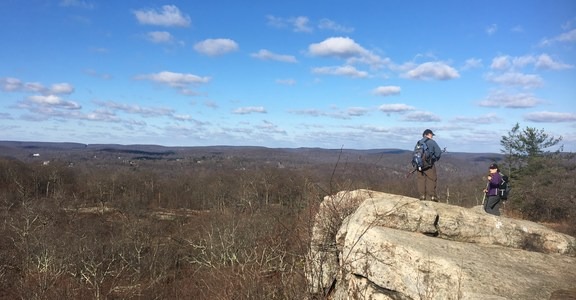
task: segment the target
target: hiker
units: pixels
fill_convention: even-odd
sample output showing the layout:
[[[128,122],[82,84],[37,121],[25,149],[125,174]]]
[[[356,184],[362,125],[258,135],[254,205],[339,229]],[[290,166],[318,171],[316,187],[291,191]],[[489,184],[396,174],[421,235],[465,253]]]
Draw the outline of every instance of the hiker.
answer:
[[[502,179],[497,163],[492,163],[489,167],[489,174],[487,177],[488,182],[486,187],[484,190],[485,195],[484,202],[484,209],[487,213],[499,216],[500,214],[499,208],[501,200],[498,191]]]
[[[434,133],[431,129],[427,129],[422,133],[422,139],[418,142],[427,144],[429,155],[428,159],[429,161],[429,165],[421,171],[417,172],[417,188],[420,195],[420,200],[426,200],[428,196],[430,200],[438,202],[438,197],[436,192],[437,182],[437,173],[436,169],[435,164],[440,158],[442,152],[436,141],[433,140]]]

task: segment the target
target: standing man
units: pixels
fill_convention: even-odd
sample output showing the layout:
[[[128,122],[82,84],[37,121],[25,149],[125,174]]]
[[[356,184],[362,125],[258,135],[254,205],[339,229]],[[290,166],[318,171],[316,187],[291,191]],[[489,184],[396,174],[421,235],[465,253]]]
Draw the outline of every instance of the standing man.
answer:
[[[426,129],[423,133],[420,142],[426,144],[429,150],[430,158],[430,167],[424,169],[418,173],[417,178],[417,188],[420,195],[420,200],[426,200],[428,196],[430,200],[437,202],[438,198],[436,191],[437,185],[437,173],[435,165],[435,162],[439,160],[442,152],[437,142],[433,140],[434,133],[430,129]]]
[[[499,169],[497,164],[494,163],[489,166],[489,174],[487,177],[488,182],[485,190],[483,191],[486,193],[486,197],[484,200],[484,209],[487,213],[492,214],[498,216],[500,215],[499,209],[500,203],[500,197],[498,191],[502,179],[500,174]]]

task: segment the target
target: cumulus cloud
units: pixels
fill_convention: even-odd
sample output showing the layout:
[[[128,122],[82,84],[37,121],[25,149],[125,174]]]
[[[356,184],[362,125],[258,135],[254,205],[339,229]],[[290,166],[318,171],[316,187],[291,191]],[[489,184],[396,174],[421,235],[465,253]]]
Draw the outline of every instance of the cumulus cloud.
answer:
[[[140,75],[136,76],[136,79],[143,80],[150,80],[162,84],[168,85],[172,87],[182,87],[194,84],[200,84],[207,83],[212,79],[209,77],[203,77],[192,74],[181,73],[177,73],[168,71],[163,71],[158,73],[144,75]]]
[[[373,94],[381,96],[388,96],[398,94],[401,92],[401,88],[398,86],[379,86],[373,90]]]
[[[12,92],[25,92],[40,93],[44,95],[58,95],[69,94],[73,93],[75,89],[71,84],[67,83],[60,83],[52,84],[49,88],[40,83],[36,82],[24,82],[17,78],[9,77],[7,78],[0,78],[0,87],[3,91]]]
[[[576,122],[576,114],[573,113],[557,112],[541,111],[539,112],[534,112],[524,115],[524,119],[528,121],[537,122],[551,122],[555,123],[566,122]]]
[[[234,114],[242,114],[261,113],[267,113],[266,109],[264,107],[260,106],[250,106],[248,107],[242,107],[238,108],[233,111]]]
[[[460,76],[457,70],[446,64],[442,62],[427,62],[417,66],[413,69],[408,71],[405,75],[406,77],[411,79],[428,80],[448,80],[453,79],[461,77]]]
[[[319,43],[312,44],[308,47],[310,55],[317,56],[321,56],[325,57],[332,56],[342,58],[349,58],[355,56],[362,56],[368,54],[369,52],[358,44],[352,39],[345,37],[333,37],[325,40]]]
[[[546,54],[541,55],[536,58],[535,63],[536,68],[543,69],[557,70],[570,69],[574,67],[575,66],[556,61],[553,58]]]
[[[73,93],[75,89],[74,88],[71,84],[67,83],[56,83],[58,84],[53,84],[48,90],[44,91],[49,94],[54,94],[58,95],[63,94],[69,94]]]
[[[527,89],[530,88],[537,88],[543,86],[543,80],[540,75],[532,74],[525,74],[517,72],[507,72],[509,73],[497,74],[488,74],[486,77],[487,80],[491,82],[507,86],[519,86]]]
[[[171,71],[162,71],[162,72],[150,74],[139,75],[135,76],[135,80],[147,80],[151,81],[177,89],[180,93],[184,95],[188,95],[193,96],[198,94],[189,88],[190,86],[208,83],[212,79],[209,77],[203,77],[192,74],[169,72]]]
[[[77,103],[72,101],[68,101],[61,98],[55,95],[34,95],[26,98],[31,103],[43,106],[67,109],[80,109],[82,106]]]
[[[256,53],[252,53],[250,57],[256,58],[262,60],[269,60],[283,62],[293,63],[297,63],[298,62],[296,58],[294,56],[290,55],[284,55],[276,54],[268,50],[262,49]]]
[[[506,55],[500,55],[492,59],[491,69],[499,71],[511,71],[520,69],[528,66],[532,66],[538,69],[559,70],[573,68],[573,66],[553,59],[550,55],[544,53],[537,56],[535,55],[527,55],[514,57]]]
[[[378,110],[379,110],[386,113],[402,113],[415,110],[415,107],[404,104],[401,104],[398,103],[394,104],[384,104],[380,106],[379,106]]]
[[[365,115],[370,112],[370,109],[362,107],[351,107],[346,109],[346,114],[350,116],[361,116]]]
[[[442,120],[436,115],[430,112],[420,111],[417,111],[406,114],[403,119],[404,121],[425,122],[438,122]]]
[[[238,50],[239,46],[236,42],[230,39],[206,39],[206,40],[199,42],[194,45],[194,49],[198,52],[205,55],[212,56],[216,56],[221,55]]]
[[[524,93],[510,94],[502,91],[498,91],[492,93],[485,99],[479,102],[479,105],[483,107],[495,107],[518,108],[528,108],[533,107],[543,101],[540,100],[532,94],[528,93]]]
[[[490,67],[493,69],[498,70],[505,70],[511,67],[510,57],[509,56],[505,56],[501,55],[494,58],[493,57],[492,63]]]
[[[372,52],[367,50],[355,42],[354,40],[347,37],[331,37],[319,43],[310,44],[308,48],[308,53],[313,56],[324,57],[333,57],[346,60],[347,64],[367,64],[374,68],[379,68],[385,65],[390,64],[390,60],[386,58],[382,58]]]
[[[173,26],[182,27],[188,27],[191,21],[189,16],[182,14],[178,7],[171,5],[165,5],[159,10],[137,10],[133,12],[137,20],[140,24],[151,25],[164,26],[169,27]]]
[[[356,78],[363,78],[368,77],[368,73],[364,71],[357,70],[354,66],[336,66],[334,67],[318,67],[312,69],[312,73],[317,74],[327,75],[331,75],[346,76]]]

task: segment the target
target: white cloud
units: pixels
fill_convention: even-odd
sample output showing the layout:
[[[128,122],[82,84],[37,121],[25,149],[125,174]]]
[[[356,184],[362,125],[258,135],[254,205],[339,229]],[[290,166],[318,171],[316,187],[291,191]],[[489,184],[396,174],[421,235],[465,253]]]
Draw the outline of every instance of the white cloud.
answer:
[[[137,10],[133,12],[137,19],[140,24],[163,26],[167,26],[168,27],[173,26],[186,27],[190,25],[190,17],[182,14],[178,7],[171,5],[164,5],[161,10]]]
[[[405,121],[426,122],[438,122],[442,120],[439,117],[432,113],[431,112],[417,111],[418,112],[407,113],[403,119]]]
[[[239,48],[238,44],[234,41],[230,39],[206,39],[206,40],[199,42],[194,45],[194,49],[198,52],[205,55],[212,56],[216,56],[225,54],[231,52],[235,51]]]
[[[573,68],[573,66],[568,64],[563,63],[555,60],[548,54],[545,53],[538,56],[528,55],[513,57],[506,55],[501,55],[494,58],[490,67],[494,70],[504,71],[515,70],[523,68],[532,65],[538,69],[560,70],[565,69]]]
[[[373,94],[381,96],[388,96],[398,94],[401,92],[401,88],[398,86],[379,86],[373,90]]]
[[[317,74],[328,75],[332,75],[345,76],[357,78],[363,78],[368,77],[368,73],[364,71],[358,71],[355,67],[351,66],[338,66],[334,67],[318,67],[312,69],[312,73]]]
[[[442,62],[427,62],[417,66],[413,69],[409,71],[405,74],[406,77],[411,79],[430,80],[434,79],[439,80],[448,80],[453,79],[461,77],[460,76],[457,70],[446,64]]]
[[[361,56],[365,55],[369,52],[354,41],[355,40],[345,37],[333,37],[325,40],[319,43],[309,45],[309,53],[314,56],[332,56],[342,58],[349,58],[355,56]]]
[[[518,108],[527,108],[534,107],[542,101],[537,98],[533,95],[528,93],[509,94],[501,91],[491,93],[485,100],[480,101],[479,105],[483,107],[495,107]]]
[[[507,86],[519,86],[527,89],[530,88],[537,88],[543,86],[543,79],[539,75],[533,74],[526,74],[515,72],[509,72],[501,74],[488,74],[486,77],[487,80],[491,82]]]
[[[360,63],[369,65],[374,68],[379,68],[390,63],[389,59],[384,59],[373,53],[365,49],[354,41],[354,40],[347,37],[330,37],[321,42],[309,45],[308,49],[308,53],[313,56],[326,57],[333,57],[342,59],[346,59],[348,64],[355,64]]]
[[[23,83],[20,79],[9,77],[7,78],[0,78],[0,86],[3,91],[12,92],[19,91],[22,89]]]
[[[402,113],[415,110],[415,107],[404,104],[400,104],[398,103],[396,104],[385,104],[381,105],[378,109],[379,110],[386,113]]]
[[[294,56],[290,55],[284,55],[276,54],[268,50],[262,49],[256,53],[252,53],[251,56],[258,59],[265,60],[270,60],[284,62],[292,63],[296,63],[298,62],[296,58]]]
[[[173,41],[173,37],[170,32],[162,31],[151,31],[153,32],[148,32],[146,35],[147,40],[154,43],[168,43]]]
[[[242,114],[261,113],[265,113],[267,112],[265,108],[261,106],[251,106],[249,107],[242,107],[238,108],[233,111],[234,114]]]
[[[57,84],[53,84],[51,87],[47,92],[47,93],[52,94],[58,94],[56,95],[63,94],[69,94],[73,93],[75,89],[74,88],[71,84],[67,83],[59,83]]]
[[[362,116],[367,114],[370,110],[366,108],[360,107],[351,107],[346,110],[347,115],[352,116]]]
[[[71,101],[66,101],[55,95],[46,95],[48,96],[40,95],[34,95],[27,98],[30,102],[40,105],[44,106],[61,108],[68,109],[79,109],[82,107],[78,103]]]
[[[541,111],[539,112],[534,112],[524,115],[524,119],[528,121],[537,122],[549,122],[553,123],[566,122],[576,122],[576,114],[573,113],[557,112]]]
[[[570,69],[574,67],[574,66],[553,60],[548,54],[540,54],[542,55],[538,56],[535,62],[535,66],[540,69],[560,70],[565,69]]]
[[[510,57],[501,55],[494,58],[493,57],[492,63],[490,67],[493,69],[498,70],[506,70],[511,67]]]
[[[7,78],[0,78],[0,89],[9,92],[27,92],[40,93],[44,95],[53,95],[70,94],[74,92],[74,88],[71,84],[67,83],[59,83],[53,84],[50,88],[46,87],[42,84],[37,82],[24,82],[16,78],[9,77]]]
[[[136,76],[135,79],[140,80],[149,80],[175,88],[179,89],[181,93],[189,95],[193,95],[194,93],[188,90],[187,86],[193,85],[202,84],[210,82],[211,78],[209,77],[203,77],[192,74],[169,72],[171,71],[163,71],[158,73],[141,75]]]

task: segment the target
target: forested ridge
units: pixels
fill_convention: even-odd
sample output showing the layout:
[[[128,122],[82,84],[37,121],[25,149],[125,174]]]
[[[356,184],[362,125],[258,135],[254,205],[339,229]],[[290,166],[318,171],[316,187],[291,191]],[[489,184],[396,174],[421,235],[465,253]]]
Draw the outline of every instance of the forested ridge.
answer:
[[[3,219],[0,249],[0,299],[51,299],[75,298],[108,299],[304,299],[307,295],[304,268],[311,226],[318,206],[325,196],[342,190],[367,189],[417,197],[410,164],[411,152],[396,149],[362,150],[305,148],[297,149],[277,149],[258,147],[178,147],[64,144],[8,144],[0,143],[3,155],[0,159],[0,206]],[[502,154],[448,153],[438,163],[440,201],[467,207],[481,204],[488,165],[493,161],[504,162]],[[503,208],[505,215],[520,218],[532,218],[554,224],[561,230],[569,227],[571,210],[564,209],[567,214],[525,214],[512,197]],[[568,179],[549,183],[550,188],[569,193],[573,187],[557,186],[571,184]],[[563,159],[556,169],[574,174]],[[549,198],[574,201],[557,193]]]

